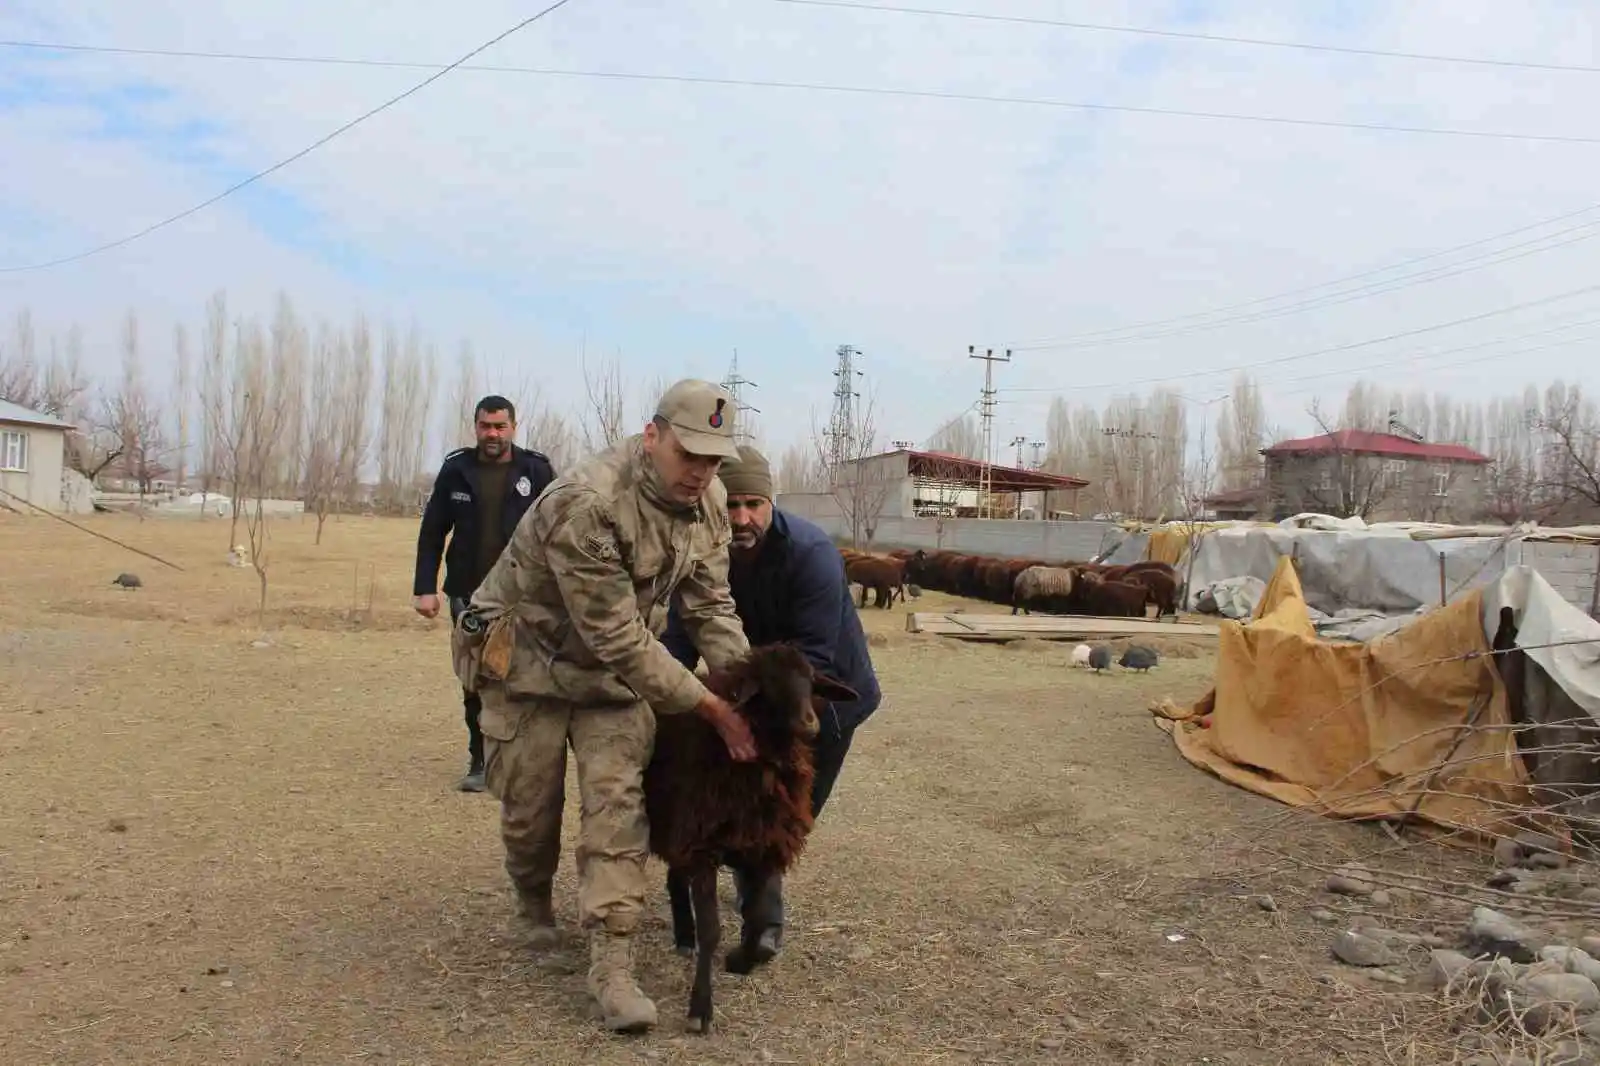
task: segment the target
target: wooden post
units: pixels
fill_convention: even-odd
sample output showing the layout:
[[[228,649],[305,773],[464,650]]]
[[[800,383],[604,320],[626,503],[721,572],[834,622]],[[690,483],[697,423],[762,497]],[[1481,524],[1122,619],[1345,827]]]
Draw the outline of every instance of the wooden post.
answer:
[[[1444,555],[1441,551],[1438,560],[1440,606],[1445,606],[1447,601],[1446,560]]]
[[[1596,568],[1594,578],[1594,586],[1591,593],[1591,600],[1589,612],[1591,618],[1600,620],[1600,545],[1596,545]]]

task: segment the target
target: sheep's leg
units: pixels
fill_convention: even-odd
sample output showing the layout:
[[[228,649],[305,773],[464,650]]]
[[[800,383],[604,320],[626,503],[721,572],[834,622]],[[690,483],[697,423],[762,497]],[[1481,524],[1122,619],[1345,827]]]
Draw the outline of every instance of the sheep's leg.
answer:
[[[720,920],[717,895],[717,866],[695,868],[689,876],[697,938],[697,951],[695,975],[688,1008],[688,1027],[691,1031],[705,1033],[709,1031],[713,1013],[712,980],[712,965],[720,940]]]
[[[696,951],[696,926],[691,897],[690,880],[683,870],[671,869],[666,877],[670,903],[675,947],[678,954],[685,957],[691,957]]]

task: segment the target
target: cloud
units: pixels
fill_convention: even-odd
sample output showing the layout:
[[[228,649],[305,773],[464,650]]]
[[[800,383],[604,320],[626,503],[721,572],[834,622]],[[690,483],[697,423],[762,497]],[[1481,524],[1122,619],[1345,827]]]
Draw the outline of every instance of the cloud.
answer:
[[[123,249],[51,271],[0,277],[0,302],[30,303],[44,320],[78,319],[109,348],[123,307],[199,321],[206,293],[226,285],[236,305],[264,312],[280,286],[312,314],[413,318],[448,350],[459,337],[547,382],[552,395],[578,401],[577,347],[620,351],[631,377],[723,374],[734,346],[776,442],[806,434],[812,408],[825,415],[835,346],[856,344],[885,404],[884,437],[921,438],[976,399],[983,372],[965,348],[1062,337],[1237,303],[1474,239],[1599,200],[1587,179],[1600,145],[1543,144],[763,88],[457,71],[251,190]],[[501,65],[893,87],[1348,121],[1595,135],[1586,104],[1600,76],[1462,66],[739,0],[611,3],[577,0],[477,60]],[[9,260],[68,254],[145,226],[292,152],[427,75],[421,70],[9,52],[0,84],[0,138],[11,164],[0,173],[0,230]],[[1591,242],[1312,313],[1121,344],[1020,353],[996,374],[1001,387],[1068,388],[1070,398],[1102,403],[1122,381],[1208,368],[1218,376],[1178,383],[1192,396],[1213,394],[1231,366],[1360,341],[1578,287],[1597,245]],[[464,10],[398,0],[378,20],[303,1],[256,6],[246,19],[226,7],[102,1],[75,5],[11,4],[0,18],[5,35],[131,46],[449,62],[527,14],[525,4],[481,3]],[[1596,17],[1581,4],[1424,3],[1361,10],[1335,5],[987,1],[970,10],[1391,49],[1595,63]],[[1346,382],[1295,376],[1395,359],[1382,383],[1481,397],[1579,369],[1579,347],[1442,372],[1449,356],[1407,367],[1405,354],[1540,329],[1600,305],[1593,297],[1431,337],[1284,364],[1262,373],[1277,420],[1296,421],[1313,386],[1332,398]],[[1006,394],[995,435],[1041,434],[1048,392]]]

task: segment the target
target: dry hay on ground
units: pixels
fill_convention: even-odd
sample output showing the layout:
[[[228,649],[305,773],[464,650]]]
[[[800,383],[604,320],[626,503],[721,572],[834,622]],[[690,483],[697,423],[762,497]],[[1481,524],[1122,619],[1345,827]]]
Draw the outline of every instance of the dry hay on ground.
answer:
[[[0,611],[0,788],[8,799],[0,818],[0,1062],[50,1063],[267,1061],[429,1063],[1038,1062],[1126,1063],[1443,1062],[1449,1033],[1431,1013],[1414,1028],[1396,1028],[1396,1005],[1433,1001],[1330,975],[1326,929],[1306,913],[1321,897],[1304,875],[1261,872],[1239,829],[1276,807],[1190,768],[1149,720],[1151,697],[1191,699],[1207,686],[1211,659],[1168,656],[1152,674],[1093,675],[1067,667],[1068,644],[1035,656],[901,633],[902,612],[864,610],[888,700],[860,735],[809,850],[789,882],[791,937],[781,960],[752,979],[719,978],[717,1030],[707,1039],[681,1033],[690,968],[672,952],[658,864],[640,973],[664,1024],[642,1041],[607,1038],[586,1011],[581,948],[535,959],[505,936],[509,908],[492,799],[452,792],[466,746],[441,623],[408,612],[414,522],[360,519],[330,522],[318,547],[309,521],[274,522],[267,633],[255,627],[255,573],[226,566],[226,520],[152,523],[98,515],[92,526],[174,559],[186,572],[173,572],[41,519],[0,525],[8,583]],[[570,783],[558,907],[572,921],[575,790]],[[1320,825],[1315,845],[1325,855],[1349,851],[1370,835],[1356,827]],[[369,629],[345,631],[315,622],[365,608],[370,573],[377,574]],[[116,590],[108,581],[125,568],[141,573],[144,589]]]

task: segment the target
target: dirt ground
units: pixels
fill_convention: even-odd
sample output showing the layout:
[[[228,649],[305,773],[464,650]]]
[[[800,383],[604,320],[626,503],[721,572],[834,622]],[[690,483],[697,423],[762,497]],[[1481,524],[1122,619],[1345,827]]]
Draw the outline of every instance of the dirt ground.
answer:
[[[319,546],[311,522],[285,518],[272,527],[265,627],[255,619],[256,573],[227,565],[227,520],[95,515],[83,524],[177,562],[181,573],[45,518],[0,518],[0,1063],[26,1064],[278,1062],[465,1063],[1349,1063],[1450,1061],[1442,1021],[1425,1021],[1421,995],[1332,976],[1327,929],[1306,914],[1328,900],[1305,872],[1263,870],[1257,828],[1282,810],[1185,764],[1145,708],[1155,696],[1192,700],[1208,688],[1211,654],[1175,645],[1152,674],[1093,676],[1068,666],[1068,645],[981,646],[904,633],[904,607],[865,612],[887,701],[864,728],[788,891],[791,929],[784,955],[753,979],[719,975],[717,1028],[705,1038],[681,1031],[691,968],[672,952],[658,864],[640,981],[661,1007],[662,1025],[646,1038],[610,1038],[587,1012],[581,947],[537,959],[507,937],[509,904],[492,799],[452,791],[465,763],[465,734],[442,621],[422,621],[408,607],[415,522],[356,518],[330,522]],[[1373,834],[1344,826],[1282,830],[1282,847],[1314,848],[1324,860],[1355,854]],[[572,922],[576,787],[570,787],[558,909]],[[145,587],[127,592],[110,583],[120,570],[138,573]],[[958,606],[932,593],[911,607]]]

